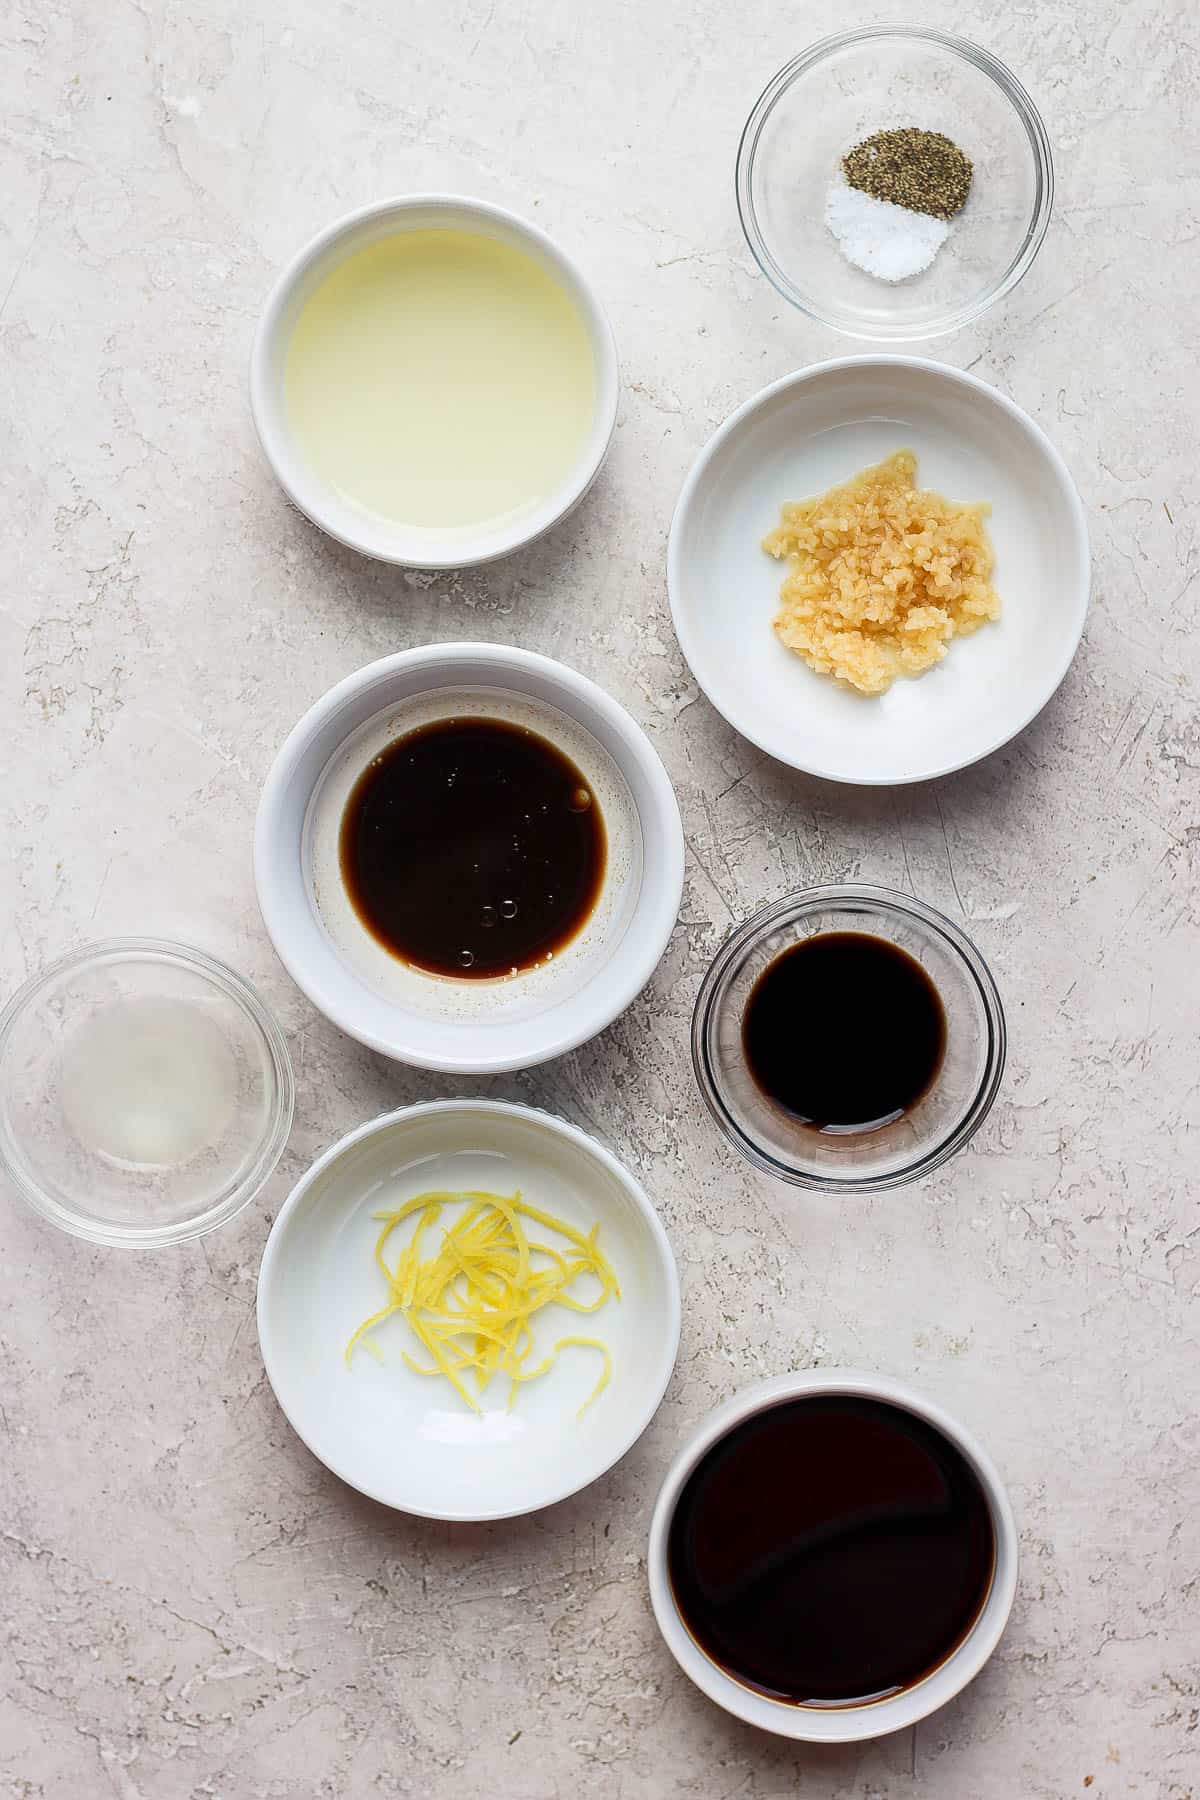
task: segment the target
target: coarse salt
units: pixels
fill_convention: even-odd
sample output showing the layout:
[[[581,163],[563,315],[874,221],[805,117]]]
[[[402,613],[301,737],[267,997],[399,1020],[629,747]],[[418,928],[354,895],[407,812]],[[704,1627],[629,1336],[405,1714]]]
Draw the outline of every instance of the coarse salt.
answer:
[[[875,198],[840,180],[831,185],[826,201],[825,220],[847,262],[882,280],[896,283],[928,269],[951,232],[950,222]]]

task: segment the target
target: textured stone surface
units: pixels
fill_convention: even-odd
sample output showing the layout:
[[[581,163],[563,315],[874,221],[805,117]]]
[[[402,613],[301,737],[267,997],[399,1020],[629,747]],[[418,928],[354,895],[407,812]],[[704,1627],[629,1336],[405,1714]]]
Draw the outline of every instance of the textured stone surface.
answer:
[[[788,312],[748,262],[731,200],[736,133],[763,80],[802,43],[848,18],[834,3],[452,0],[446,5],[260,0],[16,0],[4,23],[0,320],[6,559],[0,638],[6,766],[0,948],[7,987],[68,945],[114,930],[177,934],[225,955],[262,987],[288,1031],[300,1082],[295,1136],[265,1201],[207,1243],[142,1257],[98,1252],[54,1234],[5,1196],[0,1554],[5,1605],[0,1796],[270,1800],[319,1794],[513,1800],[1038,1799],[1183,1800],[1200,1792],[1196,1368],[1200,1241],[1195,1193],[1198,485],[1195,441],[1197,176],[1195,11],[1183,0],[930,0],[923,15],[988,43],[1029,81],[1058,150],[1059,206],[1042,258],[1007,305],[936,352],[998,383],[1049,428],[1078,478],[1094,528],[1095,597],[1085,645],[1058,699],[1012,748],[959,778],[901,793],[836,790],[767,764],[698,698],[673,640],[662,581],[668,513],[685,467],[715,424],[762,381],[846,346]],[[255,1267],[275,1207],[316,1151],[374,1110],[456,1086],[384,1064],[315,1016],[278,967],[257,920],[248,853],[256,794],[274,748],[303,706],[349,669],[400,646],[469,635],[558,654],[611,688],[648,727],[678,786],[691,850],[682,920],[652,988],[603,1039],[541,1072],[484,1084],[595,1128],[645,1179],[674,1238],[686,1293],[682,1357],[664,1408],[637,1450],[591,1492],[527,1522],[453,1531],[391,1515],[338,1485],[288,1432],[264,1383],[252,1316]],[[540,548],[480,574],[409,577],[343,554],[288,510],[257,454],[244,397],[255,313],[278,262],[332,216],[370,197],[420,187],[470,191],[530,213],[587,263],[611,308],[627,382],[611,463],[585,509]],[[658,1642],[644,1593],[644,1537],[656,1483],[683,1431],[748,1378],[812,1361],[869,1364],[916,1380],[981,1431],[1012,1486],[1026,1557],[1013,1625],[985,1676],[942,1715],[884,1744],[824,1753],[772,1741],[728,1720],[689,1687]],[[732,918],[800,884],[851,875],[908,888],[967,922],[1009,1001],[1012,1058],[1001,1100],[969,1154],[922,1187],[852,1205],[787,1193],[734,1162],[702,1115],[681,1047],[700,972]]]

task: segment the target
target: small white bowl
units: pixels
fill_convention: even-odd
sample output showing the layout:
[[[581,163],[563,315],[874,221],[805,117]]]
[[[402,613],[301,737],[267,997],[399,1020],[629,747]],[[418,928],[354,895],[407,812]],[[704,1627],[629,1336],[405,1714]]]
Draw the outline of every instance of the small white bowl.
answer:
[[[256,332],[250,364],[250,404],[263,451],[286,494],[309,519],[335,539],[368,556],[403,566],[434,569],[468,566],[492,561],[539,538],[572,510],[586,494],[603,463],[615,424],[619,394],[618,362],[613,334],[596,294],[576,265],[538,228],[499,206],[456,195],[427,194],[394,198],[364,206],[331,224],[302,249],[280,274],[269,295]],[[591,430],[574,463],[552,495],[512,519],[486,522],[477,528],[434,529],[392,524],[354,506],[313,471],[290,431],[284,397],[284,366],[289,335],[302,308],[318,284],[341,262],[376,241],[403,231],[432,228],[466,230],[506,243],[526,253],[553,276],[574,301],[586,326],[595,360],[596,392]]]
[[[262,916],[280,958],[312,1003],[344,1031],[383,1055],[434,1071],[481,1074],[527,1068],[573,1049],[610,1024],[645,986],[667,946],[681,900],[684,856],[681,820],[669,778],[648,738],[625,710],[594,683],[551,659],[510,646],[440,644],[397,653],[350,675],[312,706],[285,741],[264,784],[255,826],[255,877]],[[443,979],[409,967],[374,940],[353,910],[339,876],[338,835],[342,812],[356,777],[389,742],[437,717],[497,716],[539,731],[566,752],[585,775],[601,807],[608,843],[605,877],[596,906],[580,932],[545,965],[504,980]]]
[[[573,1126],[532,1108],[484,1100],[455,1100],[418,1105],[379,1118],[352,1131],[317,1160],[286,1200],[268,1238],[258,1281],[257,1319],[264,1366],[283,1413],[308,1448],[340,1478],[382,1504],[438,1520],[475,1521],[519,1515],[552,1504],[594,1481],[629,1450],[657,1410],[675,1364],[680,1324],[679,1284],[671,1246],[645,1191],[606,1149]],[[474,1415],[443,1381],[415,1374],[402,1363],[406,1327],[396,1319],[378,1337],[383,1363],[362,1352],[346,1365],[344,1347],[361,1320],[387,1300],[372,1252],[381,1226],[371,1215],[431,1188],[522,1191],[528,1199],[587,1232],[598,1223],[598,1243],[613,1265],[622,1294],[582,1324],[609,1347],[612,1380],[580,1417],[576,1416],[597,1381],[595,1352],[566,1350],[550,1372],[524,1389],[510,1412],[505,1392],[486,1391],[483,1415]],[[534,1322],[538,1351],[582,1327],[577,1313],[548,1309]]]
[[[787,376],[746,401],[715,433],[692,466],[676,504],[668,551],[668,583],[675,630],[699,687],[731,725],[770,756],[812,775],[859,785],[904,784],[948,774],[999,749],[1029,723],[1057,690],[1078,647],[1089,601],[1089,549],[1083,508],[1064,462],[1040,428],[1008,398],[970,375],[922,358],[878,355],[830,361]],[[786,566],[761,550],[762,537],[779,523],[781,505],[820,493],[901,448],[918,454],[918,482],[963,502],[988,501],[1002,618],[951,644],[944,662],[917,678],[898,678],[884,695],[869,697],[814,671],[781,643],[772,627]]]
[[[944,1705],[978,1674],[997,1646],[1008,1619],[1016,1590],[1019,1550],[1015,1521],[1001,1478],[981,1444],[937,1404],[889,1377],[854,1370],[820,1369],[783,1375],[757,1383],[718,1407],[701,1423],[672,1464],[657,1499],[649,1534],[648,1574],[652,1606],[663,1637],[683,1671],[712,1700],[739,1719],[778,1735],[807,1742],[842,1743],[869,1740],[912,1725]],[[736,1681],[701,1650],[678,1614],[668,1572],[667,1541],[675,1506],[689,1475],[710,1447],[741,1422],[782,1402],[817,1395],[857,1395],[898,1406],[933,1425],[962,1453],[979,1479],[989,1504],[995,1538],[995,1568],[987,1599],[971,1631],[945,1661],[921,1681],[889,1698],[855,1706],[807,1707],[771,1698]]]

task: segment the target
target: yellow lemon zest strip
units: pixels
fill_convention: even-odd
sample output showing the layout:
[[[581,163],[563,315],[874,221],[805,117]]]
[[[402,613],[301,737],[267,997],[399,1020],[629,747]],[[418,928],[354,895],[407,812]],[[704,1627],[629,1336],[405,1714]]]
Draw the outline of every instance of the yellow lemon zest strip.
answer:
[[[608,1383],[611,1376],[611,1355],[602,1341],[591,1337],[581,1336],[568,1336],[557,1340],[550,1355],[534,1369],[517,1374],[514,1378],[514,1383],[532,1380],[548,1372],[557,1360],[558,1352],[568,1346],[595,1348],[601,1352],[604,1359],[603,1371],[593,1391],[578,1410],[576,1417],[581,1416]],[[512,1401],[510,1396],[510,1410]]]
[[[394,1301],[370,1316],[361,1323],[348,1342],[345,1353],[345,1359],[348,1366],[354,1349],[370,1330],[399,1309],[398,1303]]]

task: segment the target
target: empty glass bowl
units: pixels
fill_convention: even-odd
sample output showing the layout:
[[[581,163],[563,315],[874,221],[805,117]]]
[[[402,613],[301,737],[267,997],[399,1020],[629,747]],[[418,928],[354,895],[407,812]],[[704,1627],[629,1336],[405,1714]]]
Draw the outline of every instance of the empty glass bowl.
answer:
[[[1038,253],[1050,219],[1054,183],[1050,143],[1038,111],[1020,83],[994,55],[956,36],[925,28],[876,26],[828,37],[795,58],[772,79],[754,107],[739,143],[736,182],[740,217],[752,254],[778,291],[811,318],[852,336],[877,340],[919,340],[960,328],[1017,284]],[[911,126],[942,133],[959,145],[975,166],[970,197],[929,269],[891,284],[850,265],[825,222],[826,200],[844,154],[874,132]]]
[[[1002,1006],[993,979],[975,946],[948,918],[918,900],[884,889],[847,883],[811,889],[764,908],[731,934],[710,967],[697,998],[692,1030],[692,1058],[703,1097],[723,1135],[756,1167],[797,1186],[843,1192],[864,1192],[895,1187],[929,1174],[964,1146],[983,1122],[996,1096],[1004,1067],[1006,1036]],[[900,947],[920,963],[938,990],[946,1017],[944,1061],[927,1094],[898,1119],[875,1130],[853,1133],[825,1132],[803,1123],[763,1093],[748,1069],[742,1041],[743,1015],[756,980],[778,955],[804,939],[824,932],[870,933]],[[796,1017],[796,1034],[822,1032],[820,1017]],[[872,1031],[872,1018],[862,1017],[864,1037]]]
[[[198,950],[154,939],[109,940],[71,953],[26,983],[0,1014],[0,1167],[33,1209],[69,1233],[103,1245],[156,1247],[197,1237],[230,1220],[253,1198],[276,1166],[290,1131],[294,1101],[293,1073],[281,1031],[247,982],[218,961]]]

